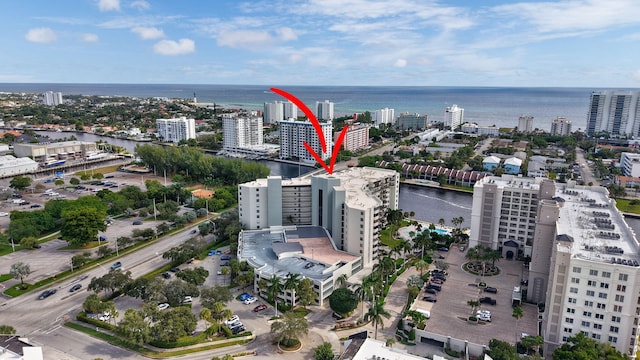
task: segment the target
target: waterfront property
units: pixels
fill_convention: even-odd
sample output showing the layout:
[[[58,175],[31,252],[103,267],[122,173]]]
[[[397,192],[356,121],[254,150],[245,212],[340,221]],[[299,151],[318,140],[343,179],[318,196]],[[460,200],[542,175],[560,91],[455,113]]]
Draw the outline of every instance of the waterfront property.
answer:
[[[188,118],[184,117],[169,119],[157,119],[156,121],[158,138],[165,142],[170,142],[177,143],[183,140],[194,139],[196,138],[195,125],[195,120],[192,118]]]
[[[29,157],[44,167],[55,165],[63,165],[66,161],[79,160],[85,160],[89,155],[97,153],[96,143],[91,142],[73,141],[64,141],[64,142],[33,144],[20,144],[16,143],[14,146],[14,152],[17,157]]]

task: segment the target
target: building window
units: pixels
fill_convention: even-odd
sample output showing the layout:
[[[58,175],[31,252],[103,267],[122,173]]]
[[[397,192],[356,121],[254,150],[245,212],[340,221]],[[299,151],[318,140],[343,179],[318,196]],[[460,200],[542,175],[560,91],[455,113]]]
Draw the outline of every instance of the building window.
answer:
[[[597,319],[604,320],[604,315],[602,314],[595,314],[595,318]]]
[[[612,316],[612,317],[611,321],[616,323],[620,323],[621,321],[621,317],[617,316]]]
[[[588,307],[593,307],[593,302],[591,301],[586,301],[585,300],[584,305]]]
[[[600,292],[599,294],[599,298],[606,299],[608,295],[606,294],[608,293],[604,293]]]
[[[575,313],[575,309],[569,308],[567,308],[567,313]]]
[[[574,304],[578,301],[576,300],[578,299],[574,298],[569,297],[568,300],[569,303],[572,303]]]
[[[626,285],[617,285],[617,291],[624,292],[626,291]]]
[[[603,303],[597,303],[597,308],[600,309],[605,309],[606,305]]]
[[[590,312],[584,311],[583,314],[583,316],[590,317],[591,317],[592,313]]]
[[[622,311],[622,306],[618,305],[614,305],[613,310],[615,312],[621,313]]]
[[[564,332],[568,333],[572,333],[572,328],[564,328]]]
[[[572,271],[575,273],[581,273],[581,268],[579,267],[573,267]]]
[[[624,295],[615,295],[615,301],[618,302],[624,302]]]
[[[577,295],[578,291],[578,288],[572,287],[570,289],[570,293],[576,293]]]
[[[603,271],[602,273],[602,277],[605,278],[609,278],[611,277],[611,273],[609,272],[607,272]]]
[[[607,289],[609,288],[609,284],[607,283],[600,283],[600,287],[603,288]]]
[[[587,282],[588,286],[590,286],[595,287],[597,283],[596,281],[592,280],[588,280],[588,284]]]
[[[617,343],[617,337],[615,337],[609,336],[608,338],[608,342],[613,343]]]
[[[596,340],[600,340],[601,339],[601,335],[599,334],[594,334],[596,333],[592,334],[592,338]]]
[[[596,270],[591,269],[589,272],[589,275],[593,276],[597,276],[598,275],[598,271]]]
[[[572,277],[571,279],[571,283],[578,284],[579,284],[579,279],[577,278]]]
[[[594,296],[595,294],[595,292],[591,290],[587,290],[586,293],[587,296]]]
[[[622,281],[627,281],[628,279],[628,274],[619,274],[619,280]]]
[[[590,327],[590,322],[584,321],[583,322],[582,320],[581,325],[585,327]]]
[[[619,332],[619,327],[615,326],[610,326],[610,332],[617,333]]]
[[[568,323],[572,324],[573,323],[573,319],[571,318],[565,318],[565,322]]]

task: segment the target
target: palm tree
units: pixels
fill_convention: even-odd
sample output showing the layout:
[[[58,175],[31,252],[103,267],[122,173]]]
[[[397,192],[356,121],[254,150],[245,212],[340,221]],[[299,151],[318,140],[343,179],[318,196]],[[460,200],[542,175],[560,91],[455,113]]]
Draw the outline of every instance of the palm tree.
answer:
[[[442,229],[445,225],[445,223],[446,223],[444,218],[440,218],[438,221],[439,224]]]
[[[286,278],[283,287],[284,289],[292,291],[291,304],[292,309],[295,305],[295,292],[297,289],[299,285],[301,280],[300,278],[300,274],[294,273],[289,273]]]
[[[341,274],[336,280],[336,285],[341,288],[345,288],[347,285],[348,274]]]
[[[371,320],[375,328],[375,332],[374,339],[378,340],[377,339],[377,335],[378,325],[380,325],[383,329],[384,327],[382,316],[388,319],[392,316],[384,308],[383,302],[375,301],[369,309],[369,310],[365,315],[365,321]]]
[[[423,271],[427,269],[429,266],[429,264],[422,258],[421,258],[415,262],[414,265],[416,269],[416,270],[420,271],[420,275],[422,278],[423,272]]]
[[[284,313],[281,319],[271,324],[271,333],[275,333],[275,339],[280,343],[286,346],[292,346],[300,340],[300,336],[308,334],[308,324],[307,319],[291,311]]]
[[[269,300],[274,302],[276,311],[275,316],[277,316],[277,305],[278,301],[277,297],[282,290],[283,287],[278,276],[274,274],[268,281],[269,283],[267,287],[268,295]]]
[[[396,343],[396,340],[392,338],[388,338],[385,343],[386,348],[387,347],[391,347],[390,348]]]
[[[517,306],[513,308],[513,312],[512,315],[516,320],[516,344],[518,340],[518,323],[520,319],[524,316],[523,309],[519,306]]]
[[[479,301],[475,300],[470,300],[466,303],[471,307],[472,311],[472,315],[475,315],[475,311],[480,305]]]
[[[362,313],[361,317],[364,318],[364,304],[366,300],[372,299],[374,292],[374,285],[375,281],[372,276],[368,276],[363,278],[361,284],[357,285],[354,292],[362,304],[361,307],[362,311],[360,312]]]

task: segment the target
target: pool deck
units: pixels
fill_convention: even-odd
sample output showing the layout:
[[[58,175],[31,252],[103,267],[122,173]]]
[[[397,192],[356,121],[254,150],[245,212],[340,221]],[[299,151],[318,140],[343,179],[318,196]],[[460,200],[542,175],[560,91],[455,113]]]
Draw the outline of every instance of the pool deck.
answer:
[[[403,227],[397,231],[404,240],[410,240],[411,238],[409,235],[410,232],[413,231],[417,233],[417,228],[414,224],[409,226]],[[436,227],[435,231],[441,234],[450,234],[456,228],[446,226],[444,227],[434,223]],[[429,230],[429,226],[433,223],[422,221],[417,221],[422,227],[422,231]],[[463,229],[463,232],[469,233],[469,229]]]

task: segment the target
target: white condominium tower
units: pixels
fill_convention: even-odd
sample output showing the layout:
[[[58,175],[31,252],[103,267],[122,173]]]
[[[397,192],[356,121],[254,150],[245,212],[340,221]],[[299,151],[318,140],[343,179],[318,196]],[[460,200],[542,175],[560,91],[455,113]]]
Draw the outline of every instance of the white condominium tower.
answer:
[[[640,91],[600,91],[592,93],[587,118],[587,135],[593,135],[602,132],[606,132],[611,135],[629,136],[636,137],[640,135]]]
[[[321,143],[313,125],[310,121],[285,120],[280,122],[280,159],[295,159],[307,162],[315,163],[316,159],[309,153],[303,143],[308,143],[317,154],[324,160],[331,158],[333,145],[332,135],[333,127],[331,122],[319,122],[326,142],[326,152],[323,153]]]
[[[290,119],[294,119],[294,120],[298,118],[298,107],[293,103],[290,101],[288,101],[283,103],[283,109],[284,119],[281,120]]]
[[[446,107],[444,115],[444,125],[450,127],[451,130],[455,130],[463,123],[464,109],[459,107],[455,103],[450,107]]]
[[[195,120],[192,118],[188,119],[184,117],[168,119],[156,119],[158,137],[164,142],[170,142],[177,143],[182,140],[194,139],[196,138],[195,131]]]
[[[279,101],[273,102],[264,102],[264,109],[263,116],[265,124],[277,124],[278,122],[286,119],[284,115],[284,109],[283,102]]]
[[[58,105],[63,104],[63,97],[61,92],[58,92],[48,91],[43,94],[43,101],[44,105],[50,106],[54,106]]]
[[[263,145],[263,122],[261,117],[254,116],[252,117],[237,117],[225,116],[223,119],[223,148],[227,150],[250,147],[256,145]]]
[[[519,118],[518,127],[518,131],[524,133],[529,133],[533,131],[533,128],[534,116],[522,115]]]
[[[380,127],[380,125],[385,124],[394,124],[395,122],[395,111],[394,109],[384,108],[385,109],[376,110],[374,114],[374,116],[372,120],[375,125],[375,126]]]
[[[332,121],[334,118],[334,103],[329,101],[330,100],[326,100],[323,102],[316,102],[316,118],[319,120],[323,120]]]
[[[551,128],[551,132],[550,132],[552,136],[567,136],[571,134],[571,120],[564,117],[558,117],[552,120]]]

